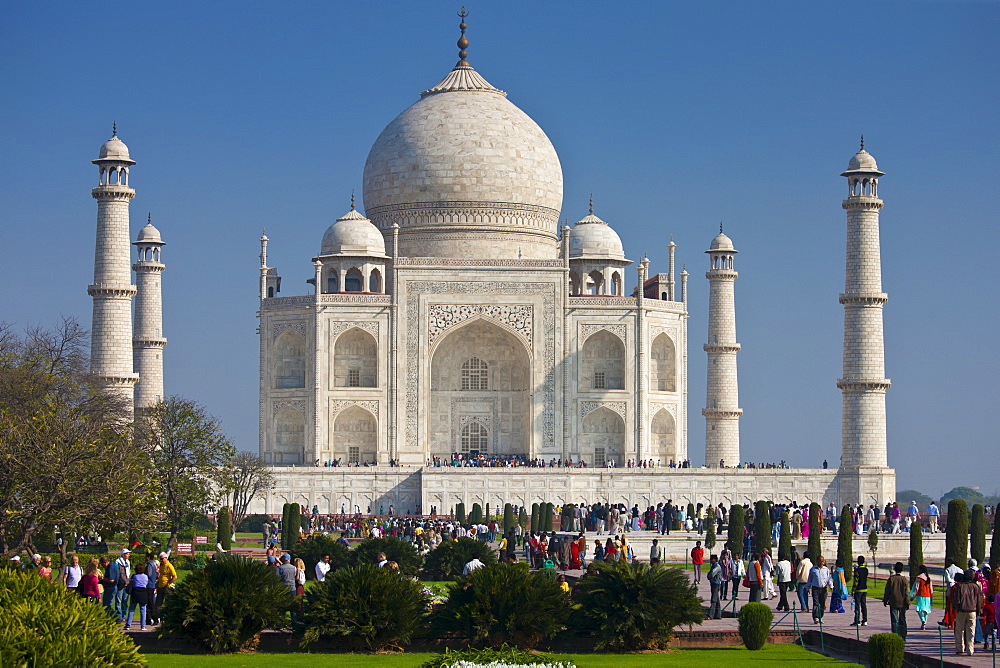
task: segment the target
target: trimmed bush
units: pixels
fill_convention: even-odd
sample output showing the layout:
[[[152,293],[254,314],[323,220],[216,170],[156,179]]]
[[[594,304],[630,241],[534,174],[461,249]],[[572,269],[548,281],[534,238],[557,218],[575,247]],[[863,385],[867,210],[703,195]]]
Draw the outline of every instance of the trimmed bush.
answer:
[[[738,615],[739,633],[745,647],[752,651],[760,650],[765,646],[773,619],[773,614],[769,606],[758,602],[751,602],[743,606]]]
[[[737,504],[730,507],[728,526],[728,538],[726,542],[726,548],[730,550],[734,555],[742,555],[745,532],[745,511],[743,507]]]
[[[472,509],[468,517],[468,522],[471,524],[479,524],[483,522],[483,513],[481,505],[477,502],[478,503],[473,503]]]
[[[994,516],[994,521],[990,552],[990,561],[991,565],[994,570],[1000,568],[1000,503],[995,507]]]
[[[714,511],[710,505],[706,514],[706,528],[705,547],[709,554],[713,550],[717,543],[715,518]]]
[[[867,643],[869,666],[873,668],[901,668],[903,664],[905,643],[902,637],[894,633],[880,633],[870,636]]]
[[[463,537],[455,541],[447,540],[443,541],[426,555],[424,562],[424,574],[426,579],[438,581],[451,579],[461,574],[464,567],[473,557],[477,557],[485,564],[491,564],[496,563],[496,556],[492,549],[484,542]]]
[[[808,518],[809,524],[808,553],[814,565],[818,561],[818,557],[822,555],[821,542],[821,538],[823,529],[822,514],[822,508],[818,503],[812,502],[809,507],[809,514]]]
[[[540,523],[541,513],[540,504],[536,503],[533,503],[531,509],[530,530],[538,534],[542,529]]]
[[[963,567],[968,562],[969,526],[968,508],[965,499],[951,499],[948,504],[948,511],[946,533],[946,558],[950,557],[956,565]]]
[[[348,547],[340,543],[332,536],[317,536],[304,539],[296,544],[291,552],[291,558],[301,558],[306,565],[306,577],[310,580],[315,579],[315,566],[320,560],[323,554],[329,554],[331,558],[331,572],[348,567],[354,564],[353,556]]]
[[[516,523],[513,511],[513,506],[509,503],[505,503],[503,509],[503,520],[502,524],[504,533],[505,533],[514,527]]]
[[[280,630],[287,626],[286,613],[294,603],[294,597],[277,574],[262,562],[231,554],[221,554],[208,564],[204,572],[196,571],[180,582],[163,604],[161,629],[165,634],[183,636],[209,653],[226,653],[252,651],[257,645],[261,631],[268,629]]]
[[[416,550],[412,544],[395,537],[367,538],[352,551],[352,565],[356,566],[367,565],[377,565],[377,556],[380,552],[385,554],[388,561],[394,561],[398,564],[400,572],[408,577],[416,577],[422,564],[423,558]]]
[[[261,514],[254,514],[246,517],[241,521],[237,528],[237,532],[256,533],[262,533],[265,522],[269,524],[273,521],[269,515]]]
[[[778,554],[779,560],[784,559],[791,559],[792,543],[790,525],[790,519],[788,511],[783,511],[780,520],[781,531],[780,532]]]
[[[456,517],[456,521],[460,524],[466,524],[467,519],[465,505],[464,503],[458,503],[455,511]]]
[[[542,516],[541,520],[543,525],[543,531],[552,532],[554,525],[554,507],[552,503],[546,502],[543,507]]]
[[[766,501],[759,501],[755,504],[754,517],[754,537],[753,550],[760,553],[771,547],[771,530],[772,530],[768,505]]]
[[[364,565],[343,569],[328,575],[324,583],[308,589],[304,601],[303,612],[296,622],[296,631],[302,635],[304,645],[323,639],[335,642],[346,649],[368,651],[402,650],[409,642],[421,623],[429,602],[420,582],[375,565]]]
[[[439,632],[454,632],[466,637],[473,647],[499,647],[506,643],[524,649],[529,649],[560,631],[570,612],[570,601],[554,578],[540,573],[531,573],[526,564],[494,564],[477,569],[467,576],[459,576],[448,600],[432,615],[432,628]]]
[[[598,637],[596,647],[601,650],[628,651],[665,648],[669,642],[675,627],[684,624],[702,624],[704,613],[694,584],[681,569],[650,566],[645,563],[609,562],[601,565],[598,572],[590,574],[580,581],[575,600],[581,604],[574,612],[572,628]]]
[[[529,527],[529,519],[526,511],[524,507],[522,506],[519,511],[518,518],[518,525],[520,525],[523,530],[527,530]]]
[[[984,563],[986,556],[986,535],[987,525],[985,517],[985,510],[983,505],[978,503],[973,505],[970,515],[970,557],[976,560],[980,564]]]
[[[231,550],[232,544],[232,535],[233,533],[231,523],[232,515],[229,507],[222,507],[218,513],[217,534],[217,543],[221,544],[222,548],[227,551]]]
[[[922,549],[922,526],[918,523],[914,523],[910,529],[909,549],[910,549],[908,564],[909,568],[909,574],[911,583],[919,574],[919,567],[924,564],[924,559]]]
[[[844,570],[846,582],[850,582],[853,577],[853,568],[850,567],[853,560],[853,538],[852,525],[853,513],[850,504],[844,506],[839,519],[840,527],[838,538],[837,560],[839,560]]]
[[[33,574],[7,568],[0,568],[0,606],[4,620],[0,627],[0,665],[20,667],[73,665],[138,667],[146,665],[146,661],[132,640],[120,631],[120,626],[105,611],[103,607],[67,590],[64,586]]]

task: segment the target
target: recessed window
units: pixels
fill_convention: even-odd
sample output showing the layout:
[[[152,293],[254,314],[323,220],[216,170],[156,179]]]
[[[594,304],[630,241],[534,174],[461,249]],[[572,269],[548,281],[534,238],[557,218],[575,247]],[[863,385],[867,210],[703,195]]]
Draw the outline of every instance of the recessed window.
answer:
[[[360,446],[350,446],[348,449],[348,458],[349,462],[360,462]]]
[[[348,379],[348,387],[361,387],[361,373],[359,369],[350,369]]]
[[[603,467],[607,464],[606,455],[606,448],[599,446],[595,447],[594,456],[594,467]]]
[[[486,428],[478,422],[473,421],[463,427],[461,437],[461,447],[463,453],[476,455],[486,453],[488,442],[488,432]]]
[[[488,364],[484,361],[476,357],[466,361],[461,368],[461,389],[467,391],[483,391],[488,390],[488,377],[489,373]]]
[[[594,389],[607,389],[607,381],[605,372],[595,372],[594,377]]]

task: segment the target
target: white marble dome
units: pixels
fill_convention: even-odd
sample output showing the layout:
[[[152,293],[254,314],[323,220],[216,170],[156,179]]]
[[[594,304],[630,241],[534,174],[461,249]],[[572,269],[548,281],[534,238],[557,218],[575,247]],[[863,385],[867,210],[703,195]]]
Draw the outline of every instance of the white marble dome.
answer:
[[[157,228],[148,222],[140,231],[137,236],[137,243],[154,243],[158,244],[163,243],[160,233]]]
[[[555,149],[539,125],[470,67],[461,65],[388,124],[372,146],[365,165],[363,192],[365,211],[378,228],[386,231],[395,223],[400,224],[400,254],[461,257],[470,251],[463,242],[481,240],[484,233],[503,243],[499,249],[490,249],[481,244],[470,252],[498,257],[523,251],[526,257],[557,257],[557,227],[563,192],[562,169]]]
[[[570,233],[569,250],[569,259],[606,259],[624,261],[625,257],[622,243],[619,236],[607,223],[591,213],[583,219],[576,223]]]
[[[877,163],[873,156],[864,149],[860,149],[849,161],[848,171],[864,171],[873,172],[878,171]]]
[[[128,146],[118,138],[117,135],[114,135],[102,145],[99,152],[99,160],[115,160],[128,162],[132,162],[129,153]]]
[[[715,251],[730,251],[735,250],[732,242],[730,238],[721,231],[712,241],[710,246],[710,250]]]
[[[361,215],[357,210],[351,209],[348,213],[334,222],[324,234],[321,245],[321,255],[356,255],[385,257],[385,246],[383,236],[370,220]]]

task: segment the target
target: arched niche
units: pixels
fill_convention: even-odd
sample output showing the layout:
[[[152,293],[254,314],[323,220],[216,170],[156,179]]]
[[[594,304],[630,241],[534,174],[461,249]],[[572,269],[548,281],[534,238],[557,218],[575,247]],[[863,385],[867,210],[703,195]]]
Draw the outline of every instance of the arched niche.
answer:
[[[377,444],[378,440],[377,421],[373,414],[358,406],[351,406],[337,413],[334,420],[332,445],[333,449],[332,458],[341,460],[345,463],[361,463],[377,461]]]
[[[335,388],[352,387],[376,387],[378,382],[378,345],[375,337],[360,328],[353,327],[338,335],[334,346],[333,383]]]
[[[304,337],[296,331],[286,330],[276,340],[273,349],[274,358],[273,367],[274,387],[278,389],[305,388],[305,380],[306,362]]]
[[[600,330],[587,338],[583,345],[580,384],[580,389],[584,391],[597,390],[620,390],[625,388],[625,345],[619,337],[607,330]]]
[[[673,417],[665,408],[661,408],[654,416],[651,423],[651,457],[658,458],[661,465],[668,465],[672,461],[678,461],[676,443],[675,422]]]
[[[625,430],[624,420],[619,414],[605,407],[599,407],[586,415],[583,420],[581,438],[582,442],[581,455],[588,465],[598,467],[604,466],[610,462],[614,462],[616,466],[622,466],[624,462]]]
[[[670,336],[665,333],[661,333],[653,339],[651,347],[650,390],[654,391],[675,392],[677,387],[676,370],[676,352],[675,345]]]
[[[275,420],[275,427],[274,454],[273,459],[275,464],[295,465],[303,463],[305,444],[305,422],[303,414],[298,410],[285,405],[277,414]]]

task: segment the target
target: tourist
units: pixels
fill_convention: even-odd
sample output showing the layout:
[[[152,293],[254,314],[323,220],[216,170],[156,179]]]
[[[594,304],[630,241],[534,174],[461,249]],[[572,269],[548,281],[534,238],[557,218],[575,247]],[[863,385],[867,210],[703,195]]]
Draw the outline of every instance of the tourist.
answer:
[[[896,534],[901,533],[901,513],[897,502],[893,502],[890,512],[890,516],[892,524],[891,533]]]
[[[832,593],[829,612],[833,613],[844,613],[843,601],[847,600],[848,592],[844,568],[842,562],[838,559],[835,563],[835,568],[831,575],[832,583]]]
[[[559,585],[561,591],[568,595],[570,594],[570,588],[568,583],[564,574],[560,574],[557,578]]]
[[[578,537],[577,540],[580,568],[585,569],[587,568],[586,558],[587,554],[587,542],[583,532],[581,532]]]
[[[305,564],[301,558],[297,558],[294,560],[294,564],[296,571],[296,581],[295,593],[296,597],[300,598],[304,596],[304,588],[306,581],[306,575]]]
[[[61,582],[70,590],[76,590],[78,587],[83,574],[79,561],[79,555],[73,554],[70,559],[70,564],[62,569]]]
[[[594,561],[604,561],[605,557],[605,549],[600,539],[595,539],[595,550]]]
[[[919,510],[916,504],[916,501],[914,500],[907,509],[907,528],[912,527],[913,524],[919,522]]]
[[[910,595],[916,604],[915,607],[916,612],[921,623],[921,630],[926,629],[926,623],[931,607],[933,593],[933,589],[926,565],[920,564],[918,571],[918,576],[912,581]]]
[[[732,599],[735,600],[738,598],[738,589],[742,579],[747,576],[747,572],[745,564],[741,557],[738,555],[730,554],[733,562],[732,578],[731,578],[733,590],[732,595]]]
[[[833,535],[837,535],[837,525],[838,513],[835,504],[831,501],[827,508],[826,513],[828,528],[831,530]]]
[[[126,611],[124,630],[130,630],[134,612],[138,606],[139,612],[140,630],[146,630],[148,595],[148,578],[144,572],[136,572],[131,575],[126,590],[129,600],[126,606]]]
[[[901,574],[905,566],[899,561],[894,566],[894,574],[887,580],[883,596],[883,605],[889,607],[892,633],[896,633],[905,639],[907,635],[906,611],[909,606],[909,584],[906,577]]]
[[[749,598],[749,602],[761,602],[761,597],[763,574],[760,562],[760,553],[754,552],[751,557],[751,561],[748,568]]]
[[[940,510],[934,501],[932,500],[928,506],[926,511],[929,522],[929,531],[934,534],[938,533],[938,525],[940,514]]]
[[[474,556],[471,560],[464,565],[462,574],[467,576],[476,570],[483,567],[485,564],[480,560]]]
[[[27,571],[32,571],[37,573],[38,570],[41,566],[41,555],[37,554],[33,554],[28,564],[23,567]]]
[[[803,517],[801,511],[795,510],[794,514],[790,517],[791,531],[793,540],[800,540],[802,537]]]
[[[388,562],[387,555],[383,552],[379,552],[376,557],[376,562],[378,567],[384,567]]]
[[[761,551],[761,557],[760,561],[763,579],[763,586],[762,597],[768,600],[773,599],[776,595],[773,580],[774,564],[769,549],[765,548]]]
[[[981,587],[977,581],[975,571],[968,569],[963,576],[956,577],[953,596],[953,604],[955,612],[955,638],[956,654],[972,656],[974,652],[974,640],[976,619],[982,608],[983,595]]]
[[[709,619],[721,619],[722,615],[721,610],[721,596],[720,596],[722,585],[725,579],[717,555],[713,554],[710,557],[710,567],[707,576],[711,591],[711,599],[710,606],[707,617]]]
[[[720,556],[719,564],[722,574],[722,580],[720,590],[720,599],[727,599],[730,581],[731,582],[734,565],[731,558],[729,550],[723,549]]]
[[[81,595],[95,603],[99,603],[100,599],[99,578],[100,566],[97,558],[91,558],[85,567],[80,582],[78,590]]]
[[[777,611],[789,611],[790,607],[787,598],[787,593],[792,584],[792,565],[787,555],[779,554],[779,560],[776,565],[776,572],[778,584],[779,598],[779,602],[776,608]]]
[[[52,575],[52,558],[46,555],[42,557],[40,565],[38,569],[38,574],[45,579],[51,579]],[[105,561],[108,558],[104,557]]]
[[[155,625],[159,623],[159,611],[155,605],[156,593],[156,585],[158,578],[158,569],[155,554],[151,552],[147,554],[147,562],[144,568],[144,573],[147,577],[147,587],[149,590],[147,593],[147,623],[150,625]]]
[[[857,565],[854,569],[853,576],[852,595],[854,599],[855,609],[855,616],[851,626],[868,626],[867,597],[867,581],[869,573],[868,569],[865,565],[865,556],[858,556],[857,561]]]
[[[165,601],[172,590],[177,580],[177,573],[175,568],[169,560],[169,555],[165,552],[159,552],[159,562],[158,575],[156,582],[155,606],[159,613]]]
[[[281,565],[277,568],[277,573],[288,590],[294,595],[296,590],[296,583],[297,575],[296,568],[291,562],[290,554],[285,553],[281,555],[280,562]]]
[[[812,610],[813,623],[819,623],[823,618],[826,605],[827,592],[831,585],[831,574],[829,569],[823,556],[819,556],[815,565],[810,569],[807,581],[808,586],[812,594],[813,605]]]
[[[809,608],[809,577],[813,565],[808,552],[804,552],[795,572],[796,584],[796,591],[799,603],[799,608],[803,612]]]
[[[653,538],[651,546],[649,561],[651,565],[655,565],[660,563],[662,559],[663,549],[658,543],[658,539]]]
[[[701,546],[701,541],[696,541],[696,545],[691,551],[691,557],[694,574],[694,582],[697,584],[701,582],[701,576],[702,566],[704,563],[704,550]]]
[[[958,576],[962,575],[963,571],[960,567],[956,565],[951,557],[946,557],[945,561],[944,578],[946,587],[945,598],[945,613],[942,621],[938,622],[939,626],[944,626],[948,628],[953,628],[955,620],[955,611],[952,603],[953,597],[953,589],[958,580]]]
[[[996,600],[997,595],[988,593],[985,606],[984,604],[982,611],[982,628],[984,644],[984,650],[990,649],[990,640],[992,640],[993,648],[996,649],[997,641],[997,631],[998,625]]]

